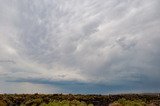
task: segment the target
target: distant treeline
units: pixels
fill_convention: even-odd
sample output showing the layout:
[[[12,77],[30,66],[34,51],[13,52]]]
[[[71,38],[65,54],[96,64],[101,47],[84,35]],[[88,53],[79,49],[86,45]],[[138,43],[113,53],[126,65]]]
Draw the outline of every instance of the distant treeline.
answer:
[[[125,100],[134,101],[136,100],[141,101],[147,104],[154,103],[155,105],[160,106],[160,93],[148,94],[129,94],[111,95],[84,95],[78,94],[74,95],[70,94],[41,94],[35,93],[37,94],[0,94],[0,106],[41,106],[47,106],[47,104],[59,104],[58,106],[62,106],[64,105],[60,105],[60,104],[67,103],[64,106],[71,106],[69,105],[75,103],[75,105],[71,105],[72,106],[78,106],[78,104],[81,106],[107,106],[110,104],[115,102],[116,101],[120,101]],[[51,106],[55,106],[57,105],[49,105]]]

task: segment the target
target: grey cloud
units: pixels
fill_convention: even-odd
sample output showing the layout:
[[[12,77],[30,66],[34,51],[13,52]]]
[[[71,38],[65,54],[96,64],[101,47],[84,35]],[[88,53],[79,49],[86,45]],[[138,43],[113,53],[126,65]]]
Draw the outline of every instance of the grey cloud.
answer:
[[[11,77],[18,82],[20,80],[24,78],[25,82],[42,84],[47,83],[48,85],[57,84],[53,83],[51,84],[48,80],[47,76],[57,83],[62,80],[67,84],[71,82],[77,82],[87,83],[89,88],[90,85],[95,86],[95,90],[100,92],[96,86],[96,84],[103,84],[102,90],[110,86],[120,86],[124,89],[122,86],[127,86],[129,83],[134,89],[134,87],[143,85],[151,89],[155,87],[160,88],[156,85],[159,83],[160,67],[160,57],[159,59],[160,50],[158,46],[160,39],[159,31],[160,27],[160,13],[158,12],[160,3],[158,0],[128,0],[124,1],[116,0],[76,0],[78,1],[70,0],[66,1],[60,0],[38,0],[30,1],[26,0],[20,1],[16,0],[12,1],[5,0],[7,1],[0,1],[0,50],[0,58],[6,58],[14,61],[17,63],[8,66],[4,64],[0,64],[6,77],[0,77],[4,82]],[[44,79],[44,81],[37,82],[37,79]],[[143,89],[141,87],[137,90]],[[29,78],[32,80],[27,80]]]

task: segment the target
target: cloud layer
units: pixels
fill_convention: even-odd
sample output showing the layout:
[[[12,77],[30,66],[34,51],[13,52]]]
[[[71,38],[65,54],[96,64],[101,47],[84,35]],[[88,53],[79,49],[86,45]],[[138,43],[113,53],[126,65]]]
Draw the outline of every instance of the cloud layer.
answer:
[[[160,5],[160,0],[123,0],[125,1],[117,0],[56,0],[36,0],[32,1],[24,0],[18,1],[20,0],[0,0],[0,77],[2,93],[32,93],[36,92],[45,93],[102,93],[129,92],[158,92],[160,87],[160,55],[160,47],[159,49],[160,41],[160,11],[159,13]],[[20,91],[13,86],[19,86]],[[34,89],[26,89],[26,87],[32,88]]]

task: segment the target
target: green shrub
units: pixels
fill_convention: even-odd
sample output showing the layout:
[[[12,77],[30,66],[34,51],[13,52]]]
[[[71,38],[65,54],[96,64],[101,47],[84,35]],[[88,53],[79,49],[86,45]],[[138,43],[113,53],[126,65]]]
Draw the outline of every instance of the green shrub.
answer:
[[[25,105],[28,106],[35,106],[39,105],[44,101],[40,98],[36,98],[38,99],[29,100],[25,102]],[[23,106],[22,104],[21,106]]]
[[[69,106],[70,105],[70,101],[64,100],[60,102],[60,105],[63,106]]]
[[[92,104],[88,104],[88,106],[95,106]]]
[[[120,100],[114,102],[114,103],[118,103],[124,106],[145,106],[145,103],[143,101],[139,100],[135,100],[133,101],[124,99],[123,97],[122,99],[118,99]]]
[[[77,100],[70,101],[66,100],[62,100],[64,101],[53,101],[48,103],[48,104],[43,103],[39,106],[93,106],[93,104],[90,104],[88,105],[84,102],[83,101],[81,102]]]
[[[123,106],[119,103],[111,103],[113,104],[109,104],[109,106]]]

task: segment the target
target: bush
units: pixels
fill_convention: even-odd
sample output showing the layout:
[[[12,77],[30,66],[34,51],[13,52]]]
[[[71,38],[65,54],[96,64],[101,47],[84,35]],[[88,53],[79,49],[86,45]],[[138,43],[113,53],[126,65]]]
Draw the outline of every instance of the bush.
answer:
[[[39,105],[44,101],[40,98],[36,98],[38,99],[29,100],[24,103],[26,104],[21,104],[21,106],[26,106],[24,105],[29,106],[35,106]]]
[[[139,100],[135,100],[133,101],[124,99],[123,97],[122,99],[118,99],[120,100],[114,102],[114,103],[121,104],[123,106],[145,106],[146,105],[143,101]],[[115,106],[121,106],[119,105],[112,105]]]
[[[77,100],[70,101],[66,100],[62,100],[64,101],[53,101],[48,103],[48,104],[43,103],[39,106],[93,106],[93,104],[90,104],[88,105],[84,102],[83,101],[81,102]]]
[[[108,106],[123,106],[119,103],[113,103]]]

